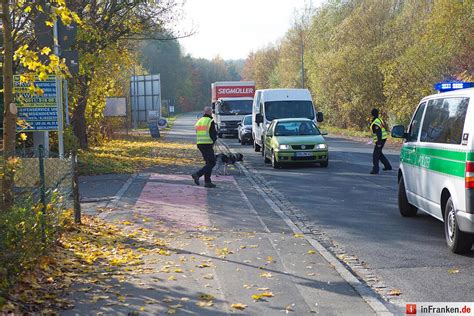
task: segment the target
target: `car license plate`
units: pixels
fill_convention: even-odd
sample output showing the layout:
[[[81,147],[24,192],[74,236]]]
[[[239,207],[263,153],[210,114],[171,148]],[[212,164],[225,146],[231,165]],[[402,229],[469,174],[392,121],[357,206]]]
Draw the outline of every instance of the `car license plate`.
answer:
[[[299,157],[308,157],[313,156],[313,153],[311,152],[296,152],[296,156]]]

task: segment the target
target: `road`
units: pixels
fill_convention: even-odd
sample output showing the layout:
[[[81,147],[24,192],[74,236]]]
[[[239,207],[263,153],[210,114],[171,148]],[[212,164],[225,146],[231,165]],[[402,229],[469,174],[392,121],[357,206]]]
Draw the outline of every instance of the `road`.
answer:
[[[241,146],[236,139],[227,138],[222,141],[233,150],[243,153],[247,165],[256,171],[271,187],[275,189],[300,210],[305,225],[316,228],[327,236],[338,248],[343,250],[347,257],[356,256],[359,264],[375,275],[377,282],[373,282],[384,297],[392,290],[400,290],[401,295],[390,299],[399,303],[406,302],[451,301],[472,301],[474,294],[474,250],[465,256],[452,254],[445,245],[443,223],[423,213],[414,218],[402,218],[399,214],[397,204],[397,188],[398,152],[387,150],[386,154],[394,166],[394,171],[384,172],[378,175],[368,175],[371,168],[371,146],[362,143],[335,137],[327,137],[330,150],[330,163],[327,169],[311,166],[297,166],[275,170],[269,165],[264,163],[260,153],[254,153],[252,146]]]

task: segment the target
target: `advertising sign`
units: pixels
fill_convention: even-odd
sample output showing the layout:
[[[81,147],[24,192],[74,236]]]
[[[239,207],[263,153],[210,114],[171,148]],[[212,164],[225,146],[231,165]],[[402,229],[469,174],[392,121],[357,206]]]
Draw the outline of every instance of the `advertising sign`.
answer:
[[[21,126],[17,126],[17,131],[58,131],[57,85],[56,76],[51,76],[46,80],[43,81],[39,80],[35,81],[35,86],[43,90],[43,95],[35,94],[31,95],[29,89],[30,83],[24,83],[20,82],[20,76],[16,75],[14,78],[14,87],[15,99],[18,109],[18,118],[24,122]]]
[[[126,99],[125,97],[106,97],[106,105],[104,111],[104,116],[109,117],[122,117],[127,116]]]
[[[211,88],[212,96],[211,100],[213,103],[222,98],[253,98],[255,93],[255,83],[251,81],[237,81],[233,82],[216,82],[211,84]]]

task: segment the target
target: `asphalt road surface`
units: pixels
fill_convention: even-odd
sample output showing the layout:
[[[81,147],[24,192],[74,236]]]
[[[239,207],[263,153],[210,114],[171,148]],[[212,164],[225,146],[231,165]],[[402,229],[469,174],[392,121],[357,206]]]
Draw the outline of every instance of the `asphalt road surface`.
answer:
[[[412,302],[474,301],[474,250],[466,255],[456,255],[450,252],[445,244],[443,223],[421,212],[415,218],[404,218],[400,216],[397,204],[397,174],[399,157],[397,151],[385,150],[386,155],[392,163],[394,170],[375,175],[370,175],[372,146],[362,143],[339,138],[327,137],[330,153],[330,161],[327,169],[316,166],[294,166],[275,170],[268,164],[264,164],[261,154],[254,151],[251,145],[242,146],[233,138],[222,139],[228,146],[244,155],[246,161],[274,188],[284,195],[289,201],[303,212],[308,221],[320,228],[338,245],[342,246],[346,253],[355,256],[367,266],[388,289],[397,289],[401,291],[398,301]]]

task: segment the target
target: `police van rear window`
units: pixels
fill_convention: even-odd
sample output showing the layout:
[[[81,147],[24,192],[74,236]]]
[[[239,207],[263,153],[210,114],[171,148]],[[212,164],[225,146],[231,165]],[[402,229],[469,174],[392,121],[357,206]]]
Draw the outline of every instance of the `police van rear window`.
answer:
[[[429,101],[425,115],[421,132],[420,141],[432,143],[453,144],[461,144],[464,126],[467,110],[469,103],[469,98],[455,97],[450,98],[442,98]]]

